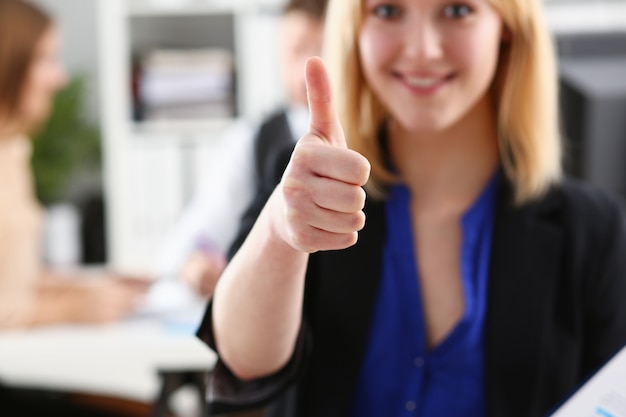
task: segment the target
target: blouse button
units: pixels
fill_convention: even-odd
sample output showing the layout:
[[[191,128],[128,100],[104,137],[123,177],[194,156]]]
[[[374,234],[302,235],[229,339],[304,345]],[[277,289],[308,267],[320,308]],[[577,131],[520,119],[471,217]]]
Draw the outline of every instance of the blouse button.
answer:
[[[416,403],[412,401],[407,401],[405,405],[406,410],[411,412],[415,410],[416,408]]]
[[[414,362],[415,367],[420,368],[424,366],[424,361],[423,357],[417,356],[419,357],[415,357]]]

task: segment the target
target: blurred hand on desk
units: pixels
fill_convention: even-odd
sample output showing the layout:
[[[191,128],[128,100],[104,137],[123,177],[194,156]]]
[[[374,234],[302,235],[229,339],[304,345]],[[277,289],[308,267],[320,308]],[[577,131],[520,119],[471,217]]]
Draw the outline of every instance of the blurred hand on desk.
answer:
[[[198,250],[191,254],[184,265],[181,274],[181,279],[185,282],[201,297],[207,299],[211,297],[218,280],[226,265],[226,259],[224,255],[218,252],[210,252]]]
[[[105,323],[119,320],[131,313],[142,300],[151,284],[150,280],[143,277],[126,275],[105,271],[96,273],[90,272],[84,276],[79,271],[64,274],[56,272],[49,273],[43,281],[40,287],[40,295],[42,300],[54,298],[58,301],[53,305],[40,305],[40,316],[47,317],[51,319],[57,318],[61,322],[86,323]],[[41,311],[47,307],[48,311]]]

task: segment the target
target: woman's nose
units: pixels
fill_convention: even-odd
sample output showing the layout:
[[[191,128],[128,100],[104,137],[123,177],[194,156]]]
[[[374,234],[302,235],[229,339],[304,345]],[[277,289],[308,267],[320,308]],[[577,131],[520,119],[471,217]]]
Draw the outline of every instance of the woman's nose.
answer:
[[[442,45],[442,37],[436,23],[428,21],[426,18],[421,18],[415,22],[407,24],[405,28],[404,35],[405,54],[409,57],[421,62],[428,62],[440,58],[443,50]]]

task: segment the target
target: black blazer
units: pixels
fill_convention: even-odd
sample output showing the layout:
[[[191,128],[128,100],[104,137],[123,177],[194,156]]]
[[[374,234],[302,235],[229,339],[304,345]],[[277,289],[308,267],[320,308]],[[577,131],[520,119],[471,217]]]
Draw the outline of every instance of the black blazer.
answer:
[[[511,188],[503,179],[499,186],[492,247],[485,343],[485,383],[488,414],[493,417],[544,417],[592,373],[626,343],[626,242],[621,212],[616,202],[598,190],[568,181],[553,189],[542,199],[519,207],[512,204]],[[367,223],[356,245],[346,250],[317,253],[311,256],[307,274],[304,311],[305,320],[296,351],[290,363],[276,375],[253,382],[237,381],[223,365],[219,364],[211,378],[207,394],[216,411],[261,404],[269,399],[278,398],[274,416],[345,416],[349,409],[365,349],[378,283],[384,237],[384,202],[368,201],[366,207]],[[213,346],[210,307],[198,335]]]

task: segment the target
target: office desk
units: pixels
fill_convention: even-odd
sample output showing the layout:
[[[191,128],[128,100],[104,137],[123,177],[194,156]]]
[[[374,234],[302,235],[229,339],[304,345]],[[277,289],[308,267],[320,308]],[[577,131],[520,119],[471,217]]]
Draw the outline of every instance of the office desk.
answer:
[[[158,372],[165,371],[204,371],[212,368],[216,360],[215,354],[194,336],[192,328],[188,323],[156,318],[135,318],[118,324],[98,326],[58,326],[33,330],[4,332],[0,333],[0,381],[10,386],[47,389],[58,391],[103,395],[152,404],[158,398],[162,383]]]

